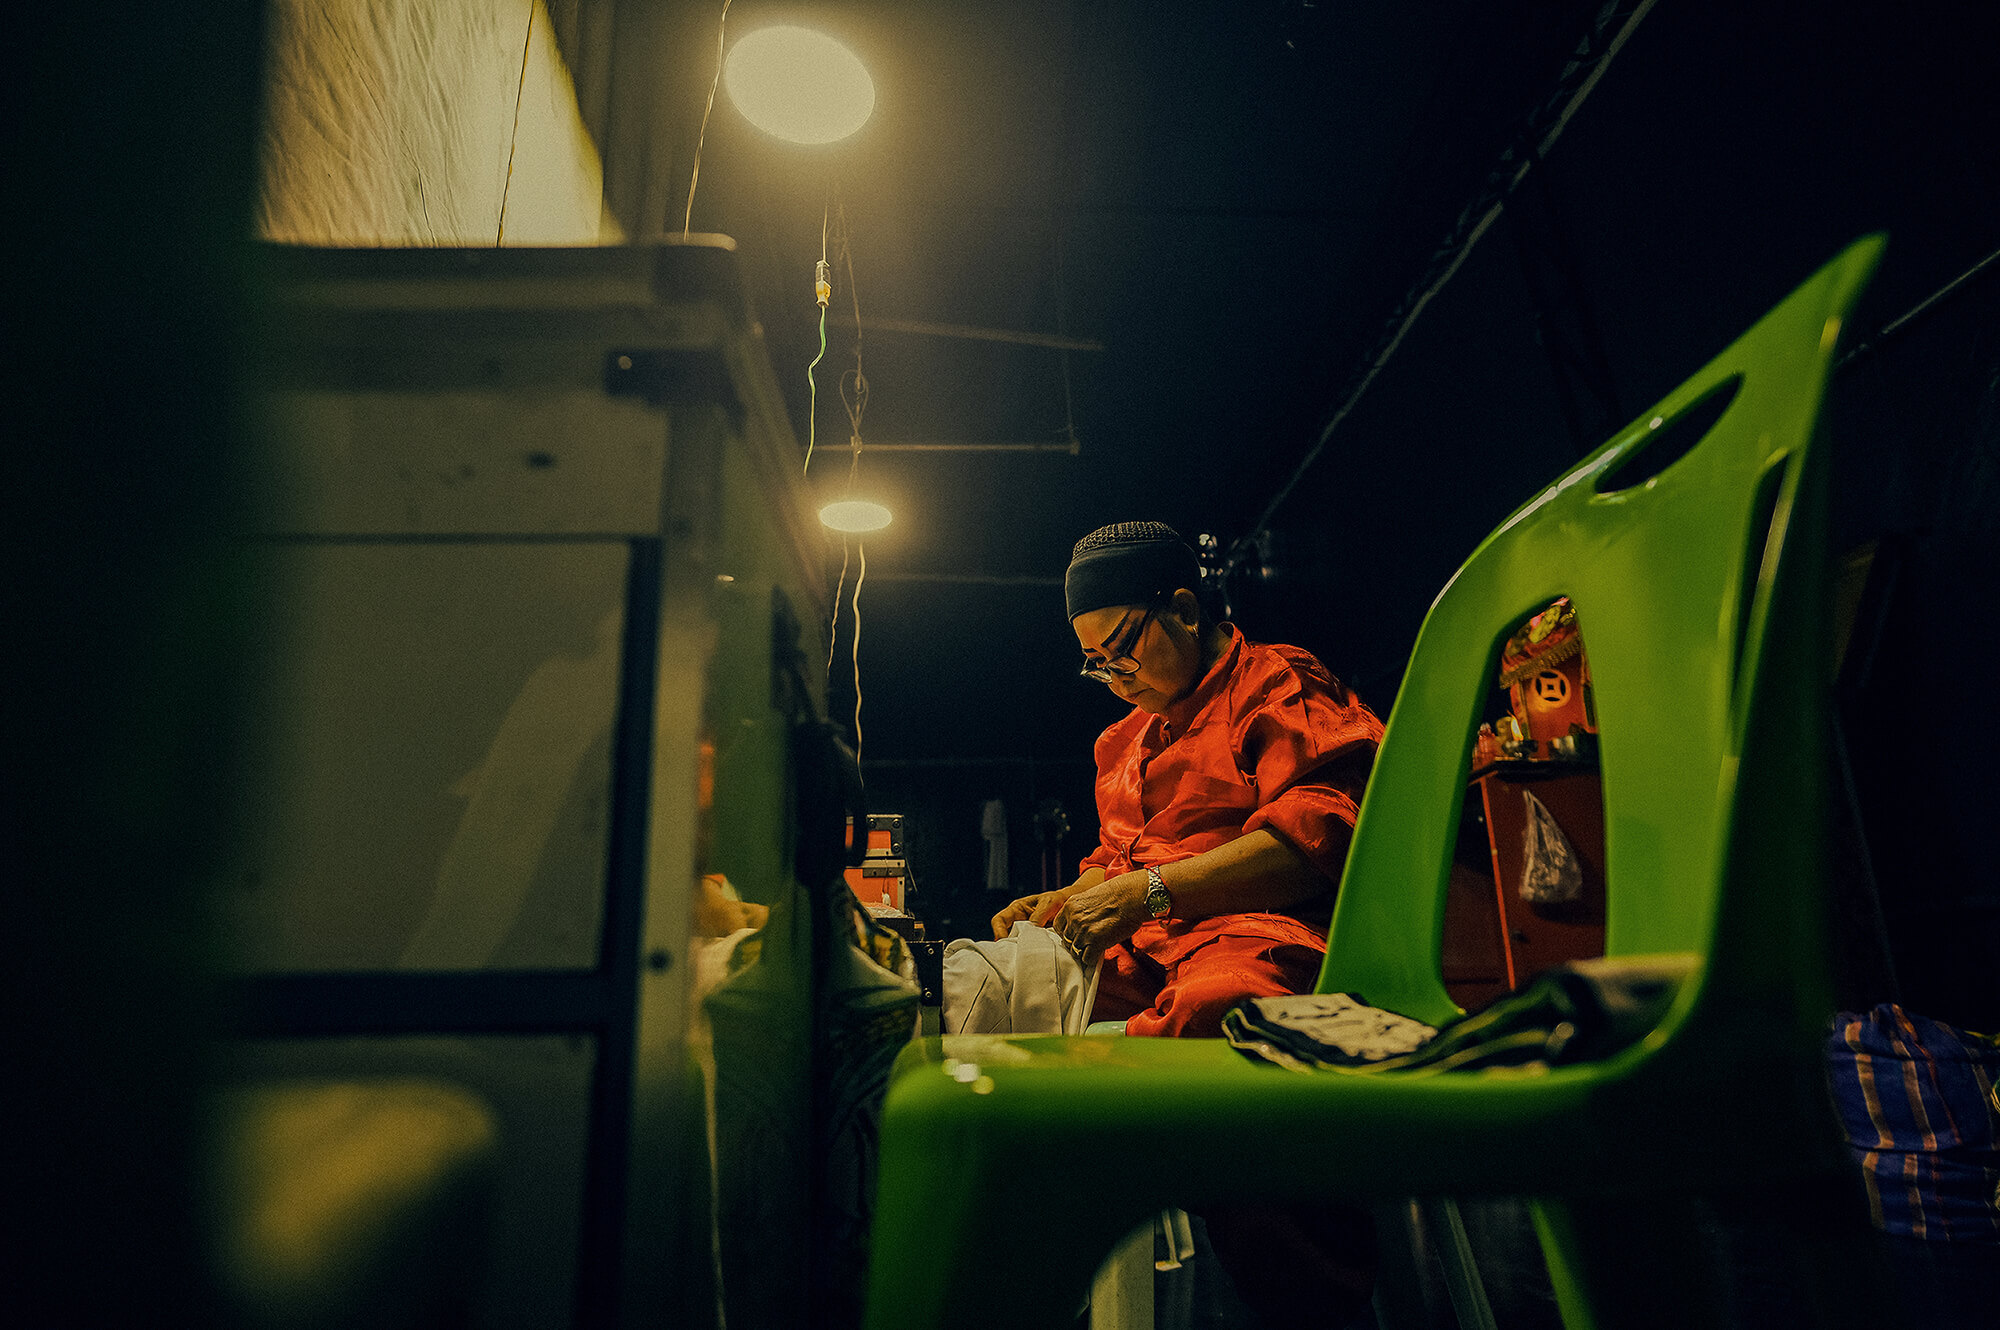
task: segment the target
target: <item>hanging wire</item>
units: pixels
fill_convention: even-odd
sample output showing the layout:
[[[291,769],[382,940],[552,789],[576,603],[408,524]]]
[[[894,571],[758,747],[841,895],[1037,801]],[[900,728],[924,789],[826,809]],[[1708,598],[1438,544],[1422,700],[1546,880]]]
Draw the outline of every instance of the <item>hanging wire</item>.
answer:
[[[808,471],[814,448],[816,428],[816,383],[813,372],[825,354],[826,346],[825,324],[830,294],[830,285],[827,280],[829,271],[826,260],[827,248],[827,214],[823,207],[822,254],[815,273],[815,295],[819,308],[819,350],[807,368],[809,392],[808,443],[802,473]]]
[[[852,448],[856,467],[861,447],[862,420],[868,402],[869,386],[862,366],[863,337],[857,285],[852,264],[851,233],[836,186],[834,205],[839,224],[836,233],[836,254],[845,272],[853,310],[855,333],[853,370],[843,374],[838,387],[850,420]],[[849,482],[851,487],[854,476],[851,468]]]
[[[806,371],[809,387],[808,447],[805,452],[803,470],[808,472],[815,445],[816,417],[816,382],[814,378],[814,370],[824,356],[826,349],[826,306],[821,306],[819,313],[818,323],[819,335],[819,349]]]
[[[844,208],[835,186],[831,213],[838,221],[833,233],[834,254],[845,273],[853,309],[855,329],[855,368],[842,376],[838,388],[850,422],[850,463],[845,492],[852,494],[862,450],[862,422],[868,399],[868,383],[862,367],[862,328],[857,286],[852,265],[852,245]],[[866,573],[865,543],[857,534],[852,551],[859,564],[849,604],[852,621],[851,656],[855,697],[854,714],[855,755],[858,769],[863,742],[862,715],[863,694],[859,663],[861,628],[859,596]],[[843,535],[843,565],[833,600],[833,616],[829,631],[829,652],[827,666],[829,677],[837,644],[838,622],[849,557],[847,539]],[[823,212],[821,273],[826,271],[828,216]],[[824,353],[824,307],[822,303],[822,357]],[[808,465],[812,446],[809,426]]]
[[[858,536],[855,543],[859,562],[859,567],[853,592],[851,609],[853,622],[852,651],[855,698],[854,720],[856,767],[859,773],[863,741],[861,718],[862,706],[862,694],[859,665],[859,646],[861,635],[861,619],[859,609],[859,597],[866,571],[865,542]]]
[[[826,670],[829,680],[837,644],[837,633],[841,596],[849,563],[849,553],[847,539],[842,536],[843,562],[835,594],[832,600],[832,613],[829,624],[829,651],[826,663]]]
[[[532,2],[529,6],[528,27],[524,39],[522,65],[517,90],[517,97],[509,148],[508,161],[496,229],[495,247],[500,247],[503,243],[506,211],[518,138],[519,124],[531,49],[535,6]]]
[[[725,0],[718,20],[717,53],[715,69],[699,129],[684,217],[683,240],[690,234],[692,206],[698,181],[700,163],[706,128],[713,107],[723,65],[726,19],[731,0]]]

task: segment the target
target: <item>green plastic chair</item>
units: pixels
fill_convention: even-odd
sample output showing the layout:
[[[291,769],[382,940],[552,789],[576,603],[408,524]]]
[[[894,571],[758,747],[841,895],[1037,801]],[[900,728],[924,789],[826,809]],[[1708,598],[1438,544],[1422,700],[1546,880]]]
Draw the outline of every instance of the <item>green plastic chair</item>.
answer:
[[[1459,1014],[1439,976],[1443,905],[1474,733],[1505,634],[1556,596],[1571,596],[1588,634],[1601,737],[1609,907],[1606,954],[1687,967],[1671,1010],[1640,1042],[1597,1064],[1439,1073],[1301,1074],[1252,1061],[1219,1040],[1028,1037],[919,1041],[898,1062],[885,1107],[867,1322],[871,1329],[1065,1324],[1113,1243],[1154,1211],[1226,1201],[1504,1194],[1530,1196],[1567,1326],[1706,1325],[1718,1319],[1699,1221],[1717,1194],[1755,1191],[1795,1225],[1822,1227],[1805,1249],[1822,1262],[1822,1322],[1881,1321],[1872,1296],[1832,1281],[1859,1259],[1858,1207],[1825,1093],[1818,1046],[1830,1010],[1821,844],[1824,703],[1830,660],[1824,545],[1826,460],[1817,424],[1837,339],[1884,245],[1872,236],[1848,248],[1691,379],[1522,507],[1480,545],[1435,603],[1422,628],[1358,820],[1318,985],[1438,1024]],[[1670,425],[1734,396],[1697,446],[1661,469]]]

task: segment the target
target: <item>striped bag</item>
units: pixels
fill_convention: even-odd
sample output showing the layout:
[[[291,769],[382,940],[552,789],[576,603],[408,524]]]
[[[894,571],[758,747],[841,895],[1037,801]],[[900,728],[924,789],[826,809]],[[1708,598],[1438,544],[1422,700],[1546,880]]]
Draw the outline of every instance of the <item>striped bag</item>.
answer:
[[[1885,1003],[1866,1013],[1838,1013],[1826,1046],[1833,1095],[1851,1149],[1862,1170],[1873,1222],[1882,1231],[1938,1242],[2000,1245],[2000,1082],[2000,1037],[1971,1033]]]

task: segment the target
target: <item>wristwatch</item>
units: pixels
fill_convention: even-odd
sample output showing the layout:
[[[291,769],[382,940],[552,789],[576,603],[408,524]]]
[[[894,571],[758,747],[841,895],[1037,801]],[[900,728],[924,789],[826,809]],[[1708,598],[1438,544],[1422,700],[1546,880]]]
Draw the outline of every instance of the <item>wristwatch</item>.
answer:
[[[1173,907],[1173,899],[1164,882],[1159,867],[1149,865],[1146,870],[1148,885],[1145,900],[1151,919],[1162,920],[1169,916]]]

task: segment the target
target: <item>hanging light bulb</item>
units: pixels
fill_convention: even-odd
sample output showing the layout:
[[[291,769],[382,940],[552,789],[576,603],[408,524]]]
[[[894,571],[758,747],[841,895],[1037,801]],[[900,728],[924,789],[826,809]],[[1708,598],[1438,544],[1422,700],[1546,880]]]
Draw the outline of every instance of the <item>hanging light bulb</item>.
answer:
[[[832,530],[852,534],[863,534],[884,529],[891,523],[892,515],[888,508],[870,500],[844,499],[824,505],[818,512],[822,524]]]
[[[774,26],[746,34],[728,53],[722,76],[732,102],[754,126],[776,137],[803,144],[830,143],[850,136],[870,118],[875,102],[874,84],[855,53],[825,34],[794,26]]]

